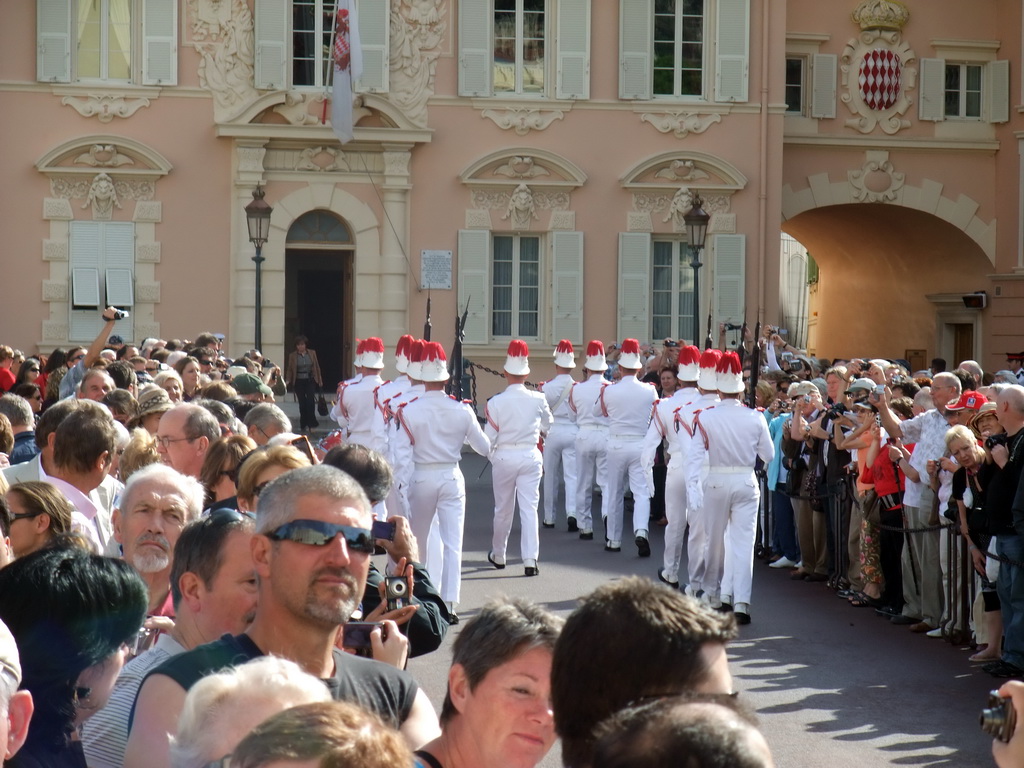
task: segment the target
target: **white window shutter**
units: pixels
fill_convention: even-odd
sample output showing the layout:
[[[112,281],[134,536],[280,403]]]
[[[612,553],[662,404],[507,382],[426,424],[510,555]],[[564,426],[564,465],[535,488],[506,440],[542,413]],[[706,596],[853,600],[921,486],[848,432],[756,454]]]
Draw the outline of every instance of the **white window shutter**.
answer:
[[[576,231],[555,231],[552,236],[552,262],[553,308],[551,334],[551,343],[556,344],[562,339],[567,339],[574,344],[583,344],[583,280],[584,246],[583,233]]]
[[[815,54],[812,58],[811,118],[827,119],[836,117],[837,71],[838,58],[833,54]]]
[[[355,86],[355,92],[374,93],[387,93],[389,88],[389,46],[390,24],[390,0],[358,0],[358,29],[363,61],[362,74]]]
[[[144,85],[175,85],[177,81],[177,0],[145,0],[143,7],[143,62],[142,81]]]
[[[272,89],[281,90],[287,88],[289,13],[291,4],[280,0],[255,0],[255,87],[259,89]]]
[[[923,121],[931,121],[936,122],[944,120],[945,108],[945,59],[923,58],[920,60],[919,79],[919,118]]]
[[[714,237],[714,316],[713,329],[719,322],[741,323],[745,316],[745,235],[733,234],[719,234]]]
[[[44,82],[70,82],[71,76],[70,58],[71,42],[71,0],[37,0],[37,80]]]
[[[744,102],[748,100],[749,38],[749,19],[750,11],[749,0],[718,0],[716,26],[716,47],[715,100],[721,102]]]
[[[651,98],[653,74],[652,63],[653,41],[653,2],[649,0],[620,0],[620,46],[619,99],[644,100]]]
[[[135,257],[134,224],[126,222],[108,222],[104,228],[103,235],[105,281],[106,285],[106,305],[121,308],[128,308],[134,305],[134,271]]]
[[[1009,89],[1010,69],[1008,60],[991,61],[987,66],[989,71],[988,83],[989,87],[989,121],[993,123],[1004,123],[1009,121]]]
[[[617,337],[620,340],[625,338],[648,339],[650,331],[650,285],[652,241],[649,233],[619,233],[618,276],[618,314]]]
[[[465,344],[485,344],[489,342],[490,328],[490,296],[491,288],[489,276],[490,232],[486,230],[460,230],[458,234],[458,313],[465,311],[468,302],[468,312],[465,330]]]
[[[493,62],[492,39],[493,17],[492,0],[460,0],[459,5],[459,53],[458,64],[460,96],[483,97],[492,95]]]
[[[557,50],[558,61],[556,97],[560,99],[588,99],[590,90],[590,0],[560,0],[558,7]]]

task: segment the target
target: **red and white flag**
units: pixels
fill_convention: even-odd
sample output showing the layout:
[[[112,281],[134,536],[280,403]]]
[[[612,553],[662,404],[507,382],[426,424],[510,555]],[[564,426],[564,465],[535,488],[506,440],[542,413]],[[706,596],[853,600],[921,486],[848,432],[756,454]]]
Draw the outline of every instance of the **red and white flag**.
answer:
[[[334,24],[333,65],[334,63],[333,86],[331,101],[331,121],[333,131],[342,144],[353,140],[353,84],[362,74],[362,55],[359,40],[355,0],[338,0]]]

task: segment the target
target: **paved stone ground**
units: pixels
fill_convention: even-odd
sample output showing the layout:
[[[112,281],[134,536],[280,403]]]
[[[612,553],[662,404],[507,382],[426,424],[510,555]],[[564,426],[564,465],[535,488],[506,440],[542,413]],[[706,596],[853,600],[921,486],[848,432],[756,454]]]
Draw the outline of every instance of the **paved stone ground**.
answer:
[[[998,683],[966,660],[970,651],[893,626],[869,609],[852,609],[823,585],[789,581],[787,573],[769,569],[759,562],[755,566],[753,621],[729,649],[732,671],[742,697],[756,710],[779,768],[818,768],[822,766],[944,766],[970,768],[992,765],[989,739],[978,729],[978,715],[988,691]],[[663,528],[652,528],[653,558],[640,560],[629,545],[619,554],[605,553],[599,535],[591,542],[583,542],[562,528],[541,531],[541,575],[526,579],[518,560],[518,525],[510,538],[508,569],[497,571],[486,562],[493,505],[489,470],[481,458],[471,454],[463,460],[468,496],[461,615],[465,621],[490,597],[502,594],[528,598],[564,615],[571,611],[578,598],[611,579],[634,573],[655,578],[662,547]],[[410,663],[410,669],[440,710],[456,625],[439,651]],[[560,766],[558,745],[541,764],[547,768]],[[285,401],[284,408],[297,420],[297,407]]]

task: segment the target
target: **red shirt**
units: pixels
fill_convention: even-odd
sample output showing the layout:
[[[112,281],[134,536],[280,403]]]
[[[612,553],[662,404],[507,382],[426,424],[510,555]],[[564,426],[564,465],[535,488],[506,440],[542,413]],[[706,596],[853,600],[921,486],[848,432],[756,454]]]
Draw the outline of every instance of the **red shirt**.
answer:
[[[15,377],[9,368],[0,367],[0,391],[7,392],[15,385]]]
[[[875,461],[870,467],[866,467],[860,481],[867,484],[874,483],[876,493],[880,496],[893,495],[902,492],[905,487],[905,475],[898,467],[898,463],[894,463],[889,457],[888,444],[881,447]],[[913,443],[906,446],[908,450],[913,451]]]

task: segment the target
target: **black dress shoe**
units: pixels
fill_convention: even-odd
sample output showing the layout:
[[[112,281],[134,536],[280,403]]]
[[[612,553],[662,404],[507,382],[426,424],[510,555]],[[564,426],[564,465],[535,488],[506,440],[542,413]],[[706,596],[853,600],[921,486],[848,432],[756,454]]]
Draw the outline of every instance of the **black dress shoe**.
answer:
[[[732,613],[734,609],[732,604],[730,603],[723,602],[715,609],[719,612],[726,613]]]
[[[546,529],[551,529],[555,528],[555,524],[553,523],[542,522],[542,527]]]
[[[749,614],[744,612],[735,612],[734,615],[737,625],[749,625],[751,622],[751,618]]]
[[[621,552],[621,547],[613,547],[606,541],[604,549],[608,552]]]
[[[679,582],[670,580],[665,577],[662,569],[658,569],[658,573],[657,573],[659,580],[673,588],[678,589],[679,587]]]
[[[449,625],[458,625],[460,622],[460,618],[457,613],[450,611],[448,621]]]
[[[638,553],[639,557],[650,557],[651,553],[651,549],[649,541],[646,537],[639,536],[635,538],[635,543],[638,549]]]
[[[525,576],[530,577],[539,575],[539,566],[526,566],[524,569]]]
[[[579,538],[582,540],[594,540],[594,535],[592,531],[590,532],[583,532],[579,533]]]
[[[488,562],[495,568],[500,570],[506,567],[504,563],[499,563],[494,559],[493,555],[494,555],[493,551],[489,551],[487,557]]]
[[[575,532],[579,531],[577,521],[575,517],[570,516],[567,520],[567,528],[568,532]]]

